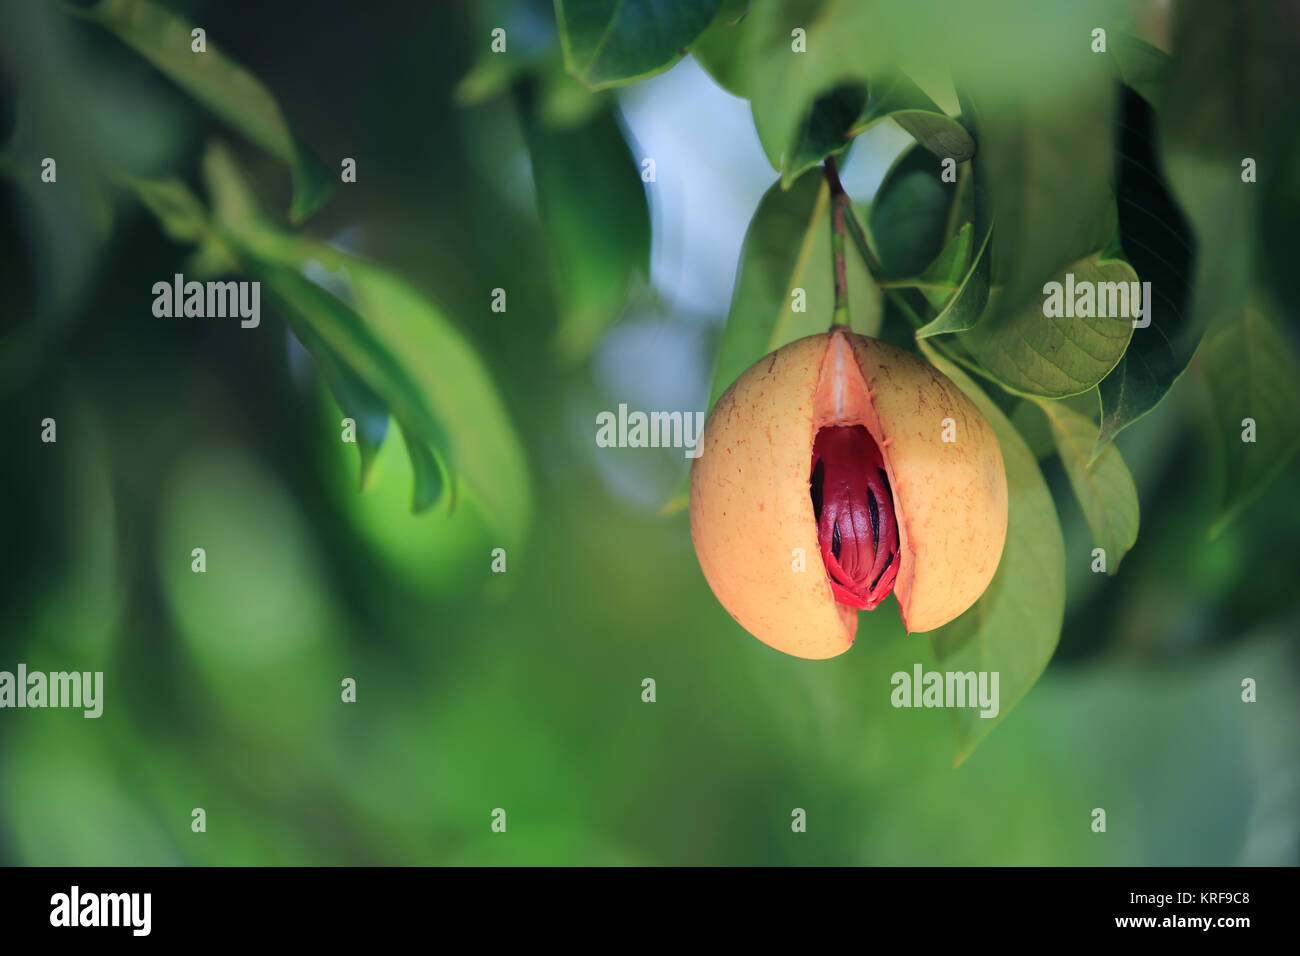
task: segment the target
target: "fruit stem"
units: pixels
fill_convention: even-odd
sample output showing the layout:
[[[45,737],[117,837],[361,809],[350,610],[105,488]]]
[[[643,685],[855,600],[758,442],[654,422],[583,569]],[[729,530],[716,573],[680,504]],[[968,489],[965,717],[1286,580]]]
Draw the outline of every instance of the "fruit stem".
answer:
[[[832,327],[850,325],[848,302],[847,277],[844,252],[845,212],[850,200],[841,183],[834,157],[828,156],[824,162],[825,175],[829,186],[832,204],[831,219],[831,239],[833,259],[835,299]]]
[[[872,251],[866,237],[864,228],[850,205],[846,207],[845,217],[848,228],[848,233],[873,278],[880,281],[884,276],[883,266]]]

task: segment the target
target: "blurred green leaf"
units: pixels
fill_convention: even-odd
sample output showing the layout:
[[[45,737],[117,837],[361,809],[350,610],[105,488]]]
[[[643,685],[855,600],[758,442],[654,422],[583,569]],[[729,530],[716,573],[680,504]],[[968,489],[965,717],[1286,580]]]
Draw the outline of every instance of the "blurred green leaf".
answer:
[[[1259,301],[1250,303],[1234,321],[1208,336],[1198,354],[1211,390],[1216,440],[1224,462],[1225,481],[1222,500],[1211,534],[1218,534],[1258,493],[1283,466],[1300,445],[1300,364],[1290,343],[1278,332]],[[1243,441],[1246,418],[1254,421],[1254,442]]]
[[[414,473],[412,513],[418,514],[430,508],[440,500],[446,485],[443,468],[427,444],[403,428],[402,433]],[[450,487],[453,497],[455,488],[453,482]],[[454,509],[454,497],[449,506]]]
[[[302,222],[328,197],[334,185],[328,172],[295,137],[273,96],[255,76],[220,52],[209,37],[204,54],[191,51],[193,24],[149,0],[102,0],[94,7],[79,13],[107,28],[217,116],[291,167],[295,186],[289,218],[296,223]]]
[[[833,89],[853,83],[866,87],[872,74],[886,66],[877,31],[873,30],[871,4],[797,0],[754,4],[743,23],[741,58],[744,65],[742,87],[748,91],[758,137],[771,164],[785,175],[794,159],[793,148],[815,102]],[[803,31],[804,52],[795,51],[793,30]]]
[[[856,136],[883,120],[892,119],[913,136],[921,146],[937,156],[962,162],[971,158],[975,151],[975,142],[960,122],[946,115],[937,104],[903,73],[895,72],[874,77],[870,83],[870,97],[864,113],[849,135]]]
[[[1138,38],[1119,30],[1111,29],[1108,34],[1108,51],[1124,84],[1138,93],[1152,108],[1159,109],[1165,92],[1171,59],[1164,51]]]
[[[515,81],[527,73],[554,68],[564,73],[564,66],[555,19],[553,0],[485,0],[473,5],[475,36],[480,52],[469,72],[458,82],[453,91],[454,100],[461,106],[475,105],[509,92]],[[496,29],[504,30],[505,51],[493,50]]]
[[[662,71],[680,60],[693,41],[712,21],[720,6],[719,0],[555,0],[556,15],[567,68],[578,80],[591,89],[600,89],[635,81]]]
[[[214,221],[238,252],[246,271],[264,283],[264,291],[280,304],[292,328],[309,327],[303,345],[322,340],[391,411],[406,436],[424,442],[449,475],[445,489],[452,504],[462,494],[480,503],[495,531],[508,543],[522,540],[531,514],[531,493],[523,451],[492,380],[468,341],[418,292],[394,274],[318,242],[278,231],[260,215],[234,163],[224,149],[212,148],[205,157],[204,170],[213,198]],[[428,502],[431,477],[427,461],[414,461],[417,506]],[[322,268],[348,301],[302,275],[307,268]]]
[[[995,718],[981,718],[974,708],[954,708],[952,712],[956,725],[956,765],[965,760],[979,741],[1004,718],[1039,678],[1056,649],[1064,617],[1065,595],[1064,545],[1056,509],[1032,452],[1006,417],[970,378],[923,341],[921,351],[974,402],[993,428],[1002,450],[1007,479],[1009,506],[1007,536],[998,570],[985,592],[974,605],[954,621],[928,635],[938,662],[949,670],[998,672],[1000,710]]]
[[[601,335],[615,321],[636,274],[649,275],[650,225],[646,196],[636,160],[627,147],[610,103],[583,125],[562,129],[548,127],[541,118],[535,86],[525,84],[516,88],[532,165],[537,202],[546,237],[561,315],[556,345],[563,359],[574,362],[587,354]]]
[[[1001,308],[1014,310],[1041,296],[1041,285],[1071,264],[1105,248],[1115,233],[1115,203],[1111,188],[1113,165],[1113,83],[1106,73],[1095,73],[1080,83],[1070,100],[1052,104],[1029,94],[994,101],[966,92],[978,112],[978,167],[989,204],[989,214],[997,224],[997,235],[991,249],[991,283],[1003,288]]]
[[[1107,574],[1116,574],[1123,557],[1136,541],[1139,527],[1139,504],[1136,486],[1125,462],[1113,444],[1107,445],[1094,459],[1092,450],[1096,444],[1098,425],[1060,402],[1037,400],[1037,404],[1049,421],[1057,451],[1091,532],[1095,546],[1106,550]]]
[[[798,338],[829,330],[834,304],[829,190],[820,171],[810,171],[786,191],[775,183],[763,197],[748,228],[742,248],[736,283],[720,347],[710,400],[710,408],[737,377],[761,357]],[[879,320],[879,294],[858,257],[846,255],[851,323],[856,331],[871,334]],[[796,290],[802,290],[803,311],[796,311]]]
[[[959,340],[992,376],[1015,391],[1052,398],[1067,396],[1092,389],[1115,367],[1133,335],[1132,319],[1124,316],[1047,318],[1044,314],[1043,296],[1012,312],[990,310]],[[1061,299],[1069,300],[1064,288],[1067,274],[1074,274],[1076,291],[1086,282],[1095,284],[1097,303],[1093,312],[1101,311],[1103,302],[1112,311],[1103,283],[1130,283],[1138,279],[1131,266],[1105,251],[1074,263],[1053,278],[1062,285]]]
[[[1148,103],[1126,87],[1117,167],[1118,214],[1121,244],[1140,281],[1151,282],[1150,325],[1134,329],[1132,341],[1119,362],[1100,384],[1101,424],[1094,455],[1124,428],[1151,411],[1183,373],[1195,351],[1201,329],[1192,325],[1189,304],[1195,242],[1188,224],[1162,175],[1154,143],[1154,114]]]
[[[1283,5],[1265,2],[1221,3],[1214,0],[1184,0],[1173,9],[1174,36],[1171,48],[1176,51],[1166,79],[1161,103],[1161,133],[1168,145],[1222,162],[1225,173],[1249,155],[1261,161],[1280,158],[1277,131],[1292,128],[1300,107],[1295,96],[1295,56],[1300,44],[1300,22],[1291,11],[1282,16]]]
[[[365,490],[375,461],[386,437],[389,424],[388,406],[327,344],[310,324],[300,323],[294,327],[294,334],[314,358],[325,382],[334,396],[344,416],[352,419],[355,424],[355,437],[360,460],[359,487]],[[416,498],[418,511],[421,498],[417,488]]]
[[[175,179],[153,181],[131,178],[130,184],[147,209],[157,218],[165,233],[173,239],[182,242],[198,243],[206,237],[210,229],[207,210],[200,201],[182,181]]]
[[[750,0],[724,0],[713,21],[696,40],[691,51],[698,63],[723,89],[737,97],[748,98],[745,66],[742,54],[741,36],[745,17],[750,6]]]
[[[1300,44],[1300,25],[1294,16],[1275,15],[1282,8],[1260,3],[1221,4],[1202,0],[1187,0],[1175,7],[1172,47],[1175,51],[1160,105],[1159,127],[1161,151],[1168,180],[1195,233],[1197,251],[1191,301],[1191,321],[1197,330],[1232,323],[1246,308],[1269,251],[1261,245],[1261,221],[1272,213],[1265,204],[1280,181],[1292,173],[1296,129],[1300,126],[1300,101],[1295,96],[1295,51]],[[1294,234],[1294,210],[1282,211],[1283,234]],[[1289,298],[1294,259],[1286,267],[1286,280],[1279,288],[1284,301]],[[1243,182],[1243,163],[1253,160],[1258,182]]]
[[[862,84],[846,84],[837,87],[821,96],[814,102],[802,122],[796,129],[782,165],[782,187],[786,188],[805,171],[821,164],[825,158],[842,154],[850,147],[849,133],[861,114],[867,99],[867,87]]]

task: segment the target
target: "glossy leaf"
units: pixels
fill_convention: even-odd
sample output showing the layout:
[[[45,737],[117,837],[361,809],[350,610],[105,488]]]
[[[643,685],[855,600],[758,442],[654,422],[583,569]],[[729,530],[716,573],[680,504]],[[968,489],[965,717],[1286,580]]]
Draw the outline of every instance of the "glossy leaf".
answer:
[[[943,303],[938,315],[915,333],[918,338],[924,338],[938,334],[960,332],[972,328],[978,321],[990,302],[989,271],[989,257],[988,252],[991,239],[991,230],[985,234],[980,246],[974,253],[974,260],[969,266],[956,289]],[[959,235],[970,236],[975,226],[968,223]]]
[[[570,128],[552,128],[543,121],[533,89],[522,86],[518,98],[530,154],[539,213],[542,220],[561,317],[555,343],[563,359],[574,362],[587,354],[604,331],[616,320],[633,280],[649,273],[650,225],[646,196],[638,166],[625,141],[609,103],[587,122]]]
[[[1123,557],[1136,541],[1139,525],[1139,501],[1132,475],[1116,447],[1110,443],[1094,458],[1093,449],[1096,442],[1097,424],[1060,402],[1039,400],[1038,405],[1049,421],[1057,452],[1092,535],[1094,546],[1105,550],[1107,573],[1115,575]]]
[[[574,77],[591,89],[600,89],[634,81],[662,71],[677,62],[719,11],[720,0],[674,0],[670,4],[657,0],[555,0],[555,8],[566,65]]]
[[[825,158],[843,154],[851,145],[849,141],[850,131],[862,113],[867,97],[867,87],[861,84],[847,84],[837,87],[816,100],[789,145],[782,167],[782,185],[786,187],[808,169],[820,165]]]
[[[1191,322],[1190,298],[1195,241],[1189,225],[1164,179],[1155,146],[1154,114],[1147,102],[1126,87],[1117,168],[1117,191],[1120,240],[1127,258],[1141,281],[1151,283],[1150,325],[1135,328],[1130,345],[1117,365],[1100,384],[1101,425],[1096,448],[1098,452],[1119,432],[1154,408],[1186,369],[1196,348],[1201,330]]]
[[[1198,354],[1211,391],[1214,429],[1224,468],[1223,498],[1211,532],[1217,534],[1258,494],[1300,446],[1300,364],[1292,346],[1271,321],[1260,302],[1252,302],[1234,320],[1208,336]],[[1254,441],[1246,441],[1247,418],[1254,424]]]
[[[193,24],[150,0],[102,0],[83,15],[107,28],[218,117],[291,167],[295,187],[289,216],[295,223],[303,221],[327,198],[334,186],[331,175],[294,136],[275,98],[254,75],[222,53],[209,36],[205,53],[197,54],[191,50]]]
[[[911,147],[899,156],[884,177],[870,209],[869,223],[885,275],[901,279],[916,276],[925,270],[943,250],[956,184],[942,183],[940,162],[920,147]]]
[[[971,251],[973,224],[967,221],[928,267],[916,279],[914,285],[934,307],[940,308],[952,295],[965,277],[971,265]]]
[[[1124,283],[1125,299],[1137,274],[1122,260],[1100,253],[1070,265],[1052,280],[1061,284],[1061,300],[1068,300],[1067,274],[1073,274],[1076,292],[1088,282],[1096,289],[1096,313],[1105,303],[1106,317],[1048,317],[1044,315],[1044,294],[1015,311],[991,310],[959,340],[989,373],[1014,391],[1056,399],[1090,390],[1106,377],[1117,364],[1133,335],[1132,317],[1115,314],[1121,310],[1118,293],[1112,300],[1108,287],[1113,283]]]
[[[959,121],[948,116],[914,83],[902,73],[895,72],[874,77],[870,84],[870,96],[862,117],[849,135],[856,136],[885,119],[892,119],[913,136],[919,144],[936,156],[964,162],[975,154],[975,143],[970,134]]]
[[[1009,506],[1007,535],[999,568],[982,597],[959,618],[927,635],[939,663],[945,670],[999,673],[999,710],[996,717],[982,718],[976,708],[953,708],[956,734],[956,765],[965,760],[980,740],[1003,719],[1036,682],[1056,649],[1064,617],[1065,595],[1064,545],[1056,509],[1035,457],[1007,418],[970,378],[923,341],[921,351],[973,401],[992,426],[1001,447],[1008,485]]]

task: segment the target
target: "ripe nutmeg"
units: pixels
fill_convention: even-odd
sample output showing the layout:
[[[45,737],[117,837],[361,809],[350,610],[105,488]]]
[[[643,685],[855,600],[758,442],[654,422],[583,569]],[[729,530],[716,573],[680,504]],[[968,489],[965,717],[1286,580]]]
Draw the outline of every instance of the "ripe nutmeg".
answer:
[[[956,618],[980,597],[998,568],[1007,527],[1007,486],[1000,447],[989,423],[954,383],[920,357],[837,326],[827,333],[797,340],[758,360],[720,397],[705,426],[702,455],[692,465],[690,488],[691,535],[703,573],[718,600],[745,629],[777,650],[816,660],[836,656],[852,646],[859,609],[873,610],[892,592],[908,632],[930,631]]]

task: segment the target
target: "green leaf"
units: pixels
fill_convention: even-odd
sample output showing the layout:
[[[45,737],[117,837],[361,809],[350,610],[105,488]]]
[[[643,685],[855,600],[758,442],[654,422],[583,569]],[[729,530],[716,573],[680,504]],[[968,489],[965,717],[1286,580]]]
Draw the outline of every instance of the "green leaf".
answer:
[[[645,191],[636,162],[624,140],[610,103],[583,125],[560,130],[543,123],[532,87],[517,88],[530,155],[539,211],[544,228],[561,317],[555,343],[565,361],[575,361],[588,354],[602,333],[615,321],[636,275],[649,275],[650,223]]]
[[[1187,0],[1174,7],[1173,58],[1162,101],[1159,128],[1164,166],[1175,195],[1193,226],[1197,243],[1192,299],[1193,325],[1200,329],[1234,321],[1246,305],[1268,249],[1261,247],[1261,220],[1279,214],[1286,234],[1294,235],[1294,212],[1270,207],[1271,191],[1294,167],[1295,130],[1300,127],[1300,101],[1294,96],[1297,26],[1293,18],[1267,15],[1268,6],[1254,3],[1224,4],[1199,0]],[[1258,183],[1242,182],[1243,160],[1255,160]],[[1283,302],[1289,299],[1294,262],[1292,258],[1283,284],[1276,286]]]
[[[1122,31],[1111,29],[1108,34],[1108,50],[1125,85],[1134,90],[1153,108],[1159,109],[1165,93],[1171,60],[1164,51],[1144,41]]]
[[[878,248],[881,265],[890,278],[910,278],[923,272],[943,250],[951,207],[954,201],[955,185],[941,182],[940,162],[923,149],[913,146],[902,153],[886,174],[870,208],[869,225]]]
[[[510,92],[515,82],[522,76],[539,71],[565,73],[551,0],[507,0],[500,2],[485,1],[473,5],[474,21],[473,31],[480,53],[469,71],[456,86],[452,95],[459,106],[473,106]],[[493,30],[505,30],[506,49],[502,53],[492,49]]]
[[[202,203],[181,180],[173,178],[155,181],[132,178],[126,180],[148,210],[157,218],[165,233],[175,241],[197,243],[206,237],[210,229],[207,210]]]
[[[957,708],[952,710],[956,733],[955,765],[965,760],[979,741],[1006,716],[1038,679],[1055,651],[1064,618],[1065,594],[1064,545],[1056,509],[1033,454],[1005,416],[972,380],[923,341],[922,352],[974,402],[993,428],[1001,447],[1007,477],[1009,506],[1007,536],[998,570],[986,591],[974,605],[954,621],[927,635],[938,661],[947,670],[998,672],[1000,708],[996,718],[981,718],[977,709]]]
[[[741,55],[743,47],[741,40],[743,23],[751,0],[727,0],[721,6],[712,23],[696,40],[691,51],[696,60],[720,87],[735,96],[748,99],[746,80],[745,62]]]
[[[1224,463],[1224,487],[1221,505],[1210,534],[1217,535],[1262,489],[1283,466],[1300,445],[1300,364],[1290,343],[1283,337],[1265,312],[1262,303],[1252,302],[1243,309],[1237,319],[1208,336],[1198,354],[1211,391],[1216,443]],[[1243,441],[1247,418],[1254,421],[1254,442]]]
[[[973,223],[968,222],[963,225],[935,259],[917,278],[913,286],[919,290],[934,307],[939,308],[951,297],[967,274],[971,264],[971,252]]]
[[[840,84],[817,97],[793,132],[793,139],[783,147],[782,180],[787,184],[807,169],[829,156],[838,154],[847,149],[853,138],[884,120],[891,119],[913,135],[924,148],[939,156],[964,161],[974,155],[974,142],[960,123],[946,116],[932,100],[903,74],[895,72],[873,78],[869,83],[857,80]]]
[[[988,252],[992,233],[990,229],[985,235],[972,263],[953,294],[943,303],[940,311],[936,317],[916,332],[918,339],[940,334],[965,331],[973,327],[984,312],[990,300],[989,273],[989,257]],[[959,234],[969,237],[974,228],[973,224],[967,223]]]
[[[662,71],[680,60],[688,48],[713,19],[720,6],[720,0],[674,0],[670,4],[659,0],[555,0],[555,8],[566,66],[574,77],[591,89],[601,89],[635,81]]]
[[[810,172],[785,191],[776,183],[764,195],[747,230],[740,257],[737,280],[720,348],[709,407],[744,370],[768,353],[798,338],[825,332],[830,326],[834,304],[829,191],[820,172]],[[879,294],[858,257],[846,254],[851,323],[856,331],[872,334],[880,318]],[[797,290],[802,290],[804,311],[795,311]]]
[[[440,500],[445,486],[444,469],[437,457],[426,443],[403,427],[402,432],[414,474],[412,513],[418,514],[430,508]],[[454,496],[449,502],[449,510],[455,507]],[[453,497],[455,485],[453,481],[451,488]]]
[[[309,323],[298,323],[293,326],[294,334],[310,353],[345,417],[351,418],[355,424],[355,436],[360,460],[359,487],[363,490],[367,487],[374,463],[387,435],[390,417],[387,405],[326,343]]]
[[[1112,314],[1121,311],[1117,294],[1113,303],[1108,286],[1112,283],[1134,283],[1138,276],[1124,260],[1108,258],[1105,251],[1070,265],[1053,280],[1061,284],[1061,300],[1068,301],[1067,275],[1074,275],[1076,297],[1084,282],[1094,284],[1097,301],[1093,312],[1107,311],[1107,317],[1045,317],[1044,295],[1015,311],[989,310],[973,328],[961,334],[960,341],[990,374],[1014,391],[1056,399],[1093,389],[1117,364],[1133,334],[1132,318]]]
[[[1224,172],[1239,172],[1241,158],[1251,156],[1263,163],[1278,158],[1283,142],[1274,133],[1292,128],[1300,107],[1295,96],[1295,53],[1300,31],[1293,17],[1280,16],[1280,7],[1266,3],[1222,3],[1215,0],[1184,0],[1174,8],[1173,57],[1161,100],[1161,133],[1169,145],[1212,159],[1222,160]]]
[[[997,237],[991,248],[991,284],[1002,287],[1001,308],[1015,310],[1040,297],[1042,284],[1074,263],[1105,247],[1115,234],[1115,203],[1112,191],[1114,119],[1113,81],[1105,70],[1095,69],[1066,102],[1051,102],[1032,98],[1030,93],[993,102],[964,90],[963,97],[977,108],[979,155],[977,163],[989,206],[988,214],[997,224]]]
[[[819,98],[812,106],[789,147],[782,169],[782,186],[786,187],[807,170],[821,164],[824,159],[844,153],[849,147],[849,132],[861,114],[867,99],[867,87],[861,84],[847,84],[837,87]]]
[[[1017,402],[1011,414],[1011,421],[1015,428],[1037,459],[1042,460],[1055,452],[1055,443],[1050,423],[1038,406],[1037,399],[1025,399]]]
[[[1037,404],[1049,421],[1058,454],[1092,535],[1095,546],[1104,549],[1108,574],[1116,574],[1123,557],[1136,541],[1139,525],[1139,501],[1134,481],[1117,448],[1112,444],[1108,445],[1094,458],[1093,453],[1098,427],[1086,417],[1058,402],[1038,400]]]
[[[892,119],[913,136],[919,144],[936,156],[963,162],[971,158],[975,151],[975,142],[960,122],[946,115],[938,105],[904,74],[894,72],[874,77],[870,83],[870,96],[862,117],[848,135],[856,136],[885,119]]]
[[[291,166],[295,186],[289,218],[297,224],[305,220],[331,193],[334,178],[293,135],[274,97],[256,77],[219,51],[209,37],[205,53],[194,53],[191,49],[193,24],[149,0],[103,0],[82,14],[108,29],[226,123]]]
[[[309,351],[319,341],[390,409],[408,442],[423,443],[440,466],[449,503],[469,499],[504,542],[513,544],[523,539],[531,514],[531,492],[523,450],[491,378],[470,343],[423,295],[395,274],[315,241],[276,230],[257,210],[247,186],[226,151],[216,146],[205,155],[204,170],[213,199],[213,222],[237,253],[246,272],[263,283],[263,292],[276,303]],[[417,477],[416,504],[428,504],[434,483],[428,460],[418,453],[411,461]],[[304,272],[326,276],[320,282],[307,278]]]
[[[872,75],[888,66],[882,40],[874,26],[872,4],[814,0],[755,3],[744,21],[739,56],[744,64],[742,88],[748,92],[758,137],[773,167],[785,174],[793,157],[793,147],[815,101],[832,90],[851,83],[867,86]],[[803,30],[806,52],[795,51],[792,30]]]
[[[1154,114],[1148,103],[1126,87],[1117,177],[1117,191],[1120,238],[1126,257],[1142,282],[1151,282],[1150,325],[1135,328],[1130,345],[1113,371],[1100,383],[1101,423],[1094,455],[1126,427],[1153,409],[1187,368],[1203,329],[1192,323],[1189,305],[1195,242],[1189,226],[1161,173],[1154,143]]]

